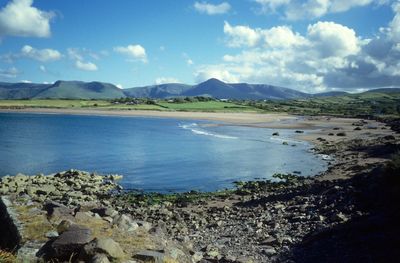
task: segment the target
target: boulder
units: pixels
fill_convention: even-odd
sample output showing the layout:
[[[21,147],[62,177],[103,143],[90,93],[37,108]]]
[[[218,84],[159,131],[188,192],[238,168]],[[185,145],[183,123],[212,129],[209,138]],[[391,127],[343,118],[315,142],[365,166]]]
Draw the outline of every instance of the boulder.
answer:
[[[97,254],[93,256],[90,262],[93,263],[110,263],[109,259],[108,258],[105,254]]]
[[[131,231],[135,231],[139,226],[137,223],[132,220],[132,218],[124,214],[118,216],[116,216],[113,221],[113,225],[115,225],[122,230],[130,232]]]
[[[145,262],[158,263],[163,263],[164,261],[165,255],[163,252],[150,250],[144,250],[137,253],[134,256],[135,259],[141,260]]]
[[[124,258],[125,254],[119,244],[112,239],[110,238],[96,238],[84,246],[84,251],[86,255],[94,256],[94,255],[99,253],[104,254],[108,257],[112,259],[119,259]]]
[[[55,239],[44,245],[41,249],[39,254],[44,257],[45,260],[53,260],[55,259],[59,261],[70,260],[75,255],[79,255],[84,245],[92,239],[91,234],[91,230],[83,226],[77,225],[71,225]]]

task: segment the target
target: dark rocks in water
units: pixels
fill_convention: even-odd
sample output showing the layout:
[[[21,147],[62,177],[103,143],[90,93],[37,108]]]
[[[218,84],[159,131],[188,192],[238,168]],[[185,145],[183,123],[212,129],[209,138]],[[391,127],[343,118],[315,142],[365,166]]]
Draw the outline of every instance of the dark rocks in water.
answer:
[[[358,131],[363,129],[359,128],[361,127],[356,127],[356,128],[353,129],[356,130]]]
[[[279,132],[275,132],[271,135],[274,136],[279,136]]]
[[[304,131],[300,130],[296,130],[295,133],[304,133]]]
[[[346,133],[344,132],[340,132],[335,135],[339,136],[346,136]]]

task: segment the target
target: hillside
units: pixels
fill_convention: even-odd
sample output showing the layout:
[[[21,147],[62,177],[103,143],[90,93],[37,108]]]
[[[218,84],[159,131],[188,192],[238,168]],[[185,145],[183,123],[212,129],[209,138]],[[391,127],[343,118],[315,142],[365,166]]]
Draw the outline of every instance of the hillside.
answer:
[[[178,97],[186,91],[192,87],[193,86],[183,84],[175,83],[169,83],[171,84],[166,84],[156,85],[141,87],[125,89],[122,91],[124,92],[126,96],[130,97],[141,98],[159,98]]]
[[[109,99],[125,97],[125,95],[122,90],[111,84],[99,82],[64,81],[58,81],[53,84],[43,84],[21,83],[0,83],[0,99],[58,99]]]

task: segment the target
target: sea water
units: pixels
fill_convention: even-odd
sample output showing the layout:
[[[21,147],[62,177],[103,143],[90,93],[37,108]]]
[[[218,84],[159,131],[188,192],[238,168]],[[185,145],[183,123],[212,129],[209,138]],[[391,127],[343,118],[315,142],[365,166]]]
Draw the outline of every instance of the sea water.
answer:
[[[275,173],[300,173],[305,176],[315,175],[327,169],[327,164],[322,157],[312,152],[310,144],[294,139],[294,130],[283,130],[224,125],[217,122],[164,118],[74,115],[52,114],[0,113],[0,176],[22,173],[32,175],[40,173],[49,174],[73,168],[103,174],[111,173],[124,175],[123,179],[120,183],[127,189],[162,192],[180,192],[192,190],[209,191],[232,187],[232,182],[240,180],[269,179]],[[275,132],[279,132],[279,136],[271,136]]]

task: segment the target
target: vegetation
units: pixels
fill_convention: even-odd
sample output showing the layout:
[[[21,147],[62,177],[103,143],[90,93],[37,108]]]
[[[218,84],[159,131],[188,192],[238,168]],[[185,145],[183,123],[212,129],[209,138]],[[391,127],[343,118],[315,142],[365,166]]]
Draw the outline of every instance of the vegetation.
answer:
[[[112,100],[68,100],[62,99],[40,100],[0,100],[0,108],[47,108],[70,109],[92,109],[115,110],[147,110],[170,111],[206,111],[235,112],[242,111],[252,112],[261,110],[248,106],[230,102],[223,102],[209,98],[198,97],[196,98],[182,98],[166,100],[139,99],[131,98],[124,98]]]
[[[17,261],[17,259],[15,255],[10,252],[5,251],[1,250],[0,251],[0,263],[16,263]]]
[[[395,92],[391,93],[387,92],[364,92],[366,93],[344,95],[340,96],[310,98],[306,99],[286,100],[247,101],[243,101],[241,104],[261,109],[270,112],[284,112],[302,115],[326,115],[326,114],[338,116],[385,116],[392,117],[400,115],[400,92]]]
[[[136,204],[143,206],[153,205],[160,204],[171,204],[184,205],[188,203],[193,203],[208,199],[214,197],[227,197],[235,191],[233,190],[223,190],[225,191],[207,192],[203,192],[193,191],[182,193],[160,194],[162,193],[142,193],[128,192],[121,195],[116,198],[120,198],[124,202],[128,201],[129,203]]]
[[[134,98],[123,97],[118,99],[104,100],[45,99],[18,100],[0,100],[0,108],[76,108],[80,109],[85,108],[111,110],[146,110],[169,111],[192,111],[215,112],[261,112],[270,113],[270,112],[295,114],[302,115],[327,115],[347,117],[369,117],[381,119],[397,119],[400,114],[400,92],[368,92],[357,94],[347,94],[339,96],[325,97],[316,97],[303,99],[285,100],[219,100],[208,97],[197,96],[195,97],[181,97],[166,99]]]

